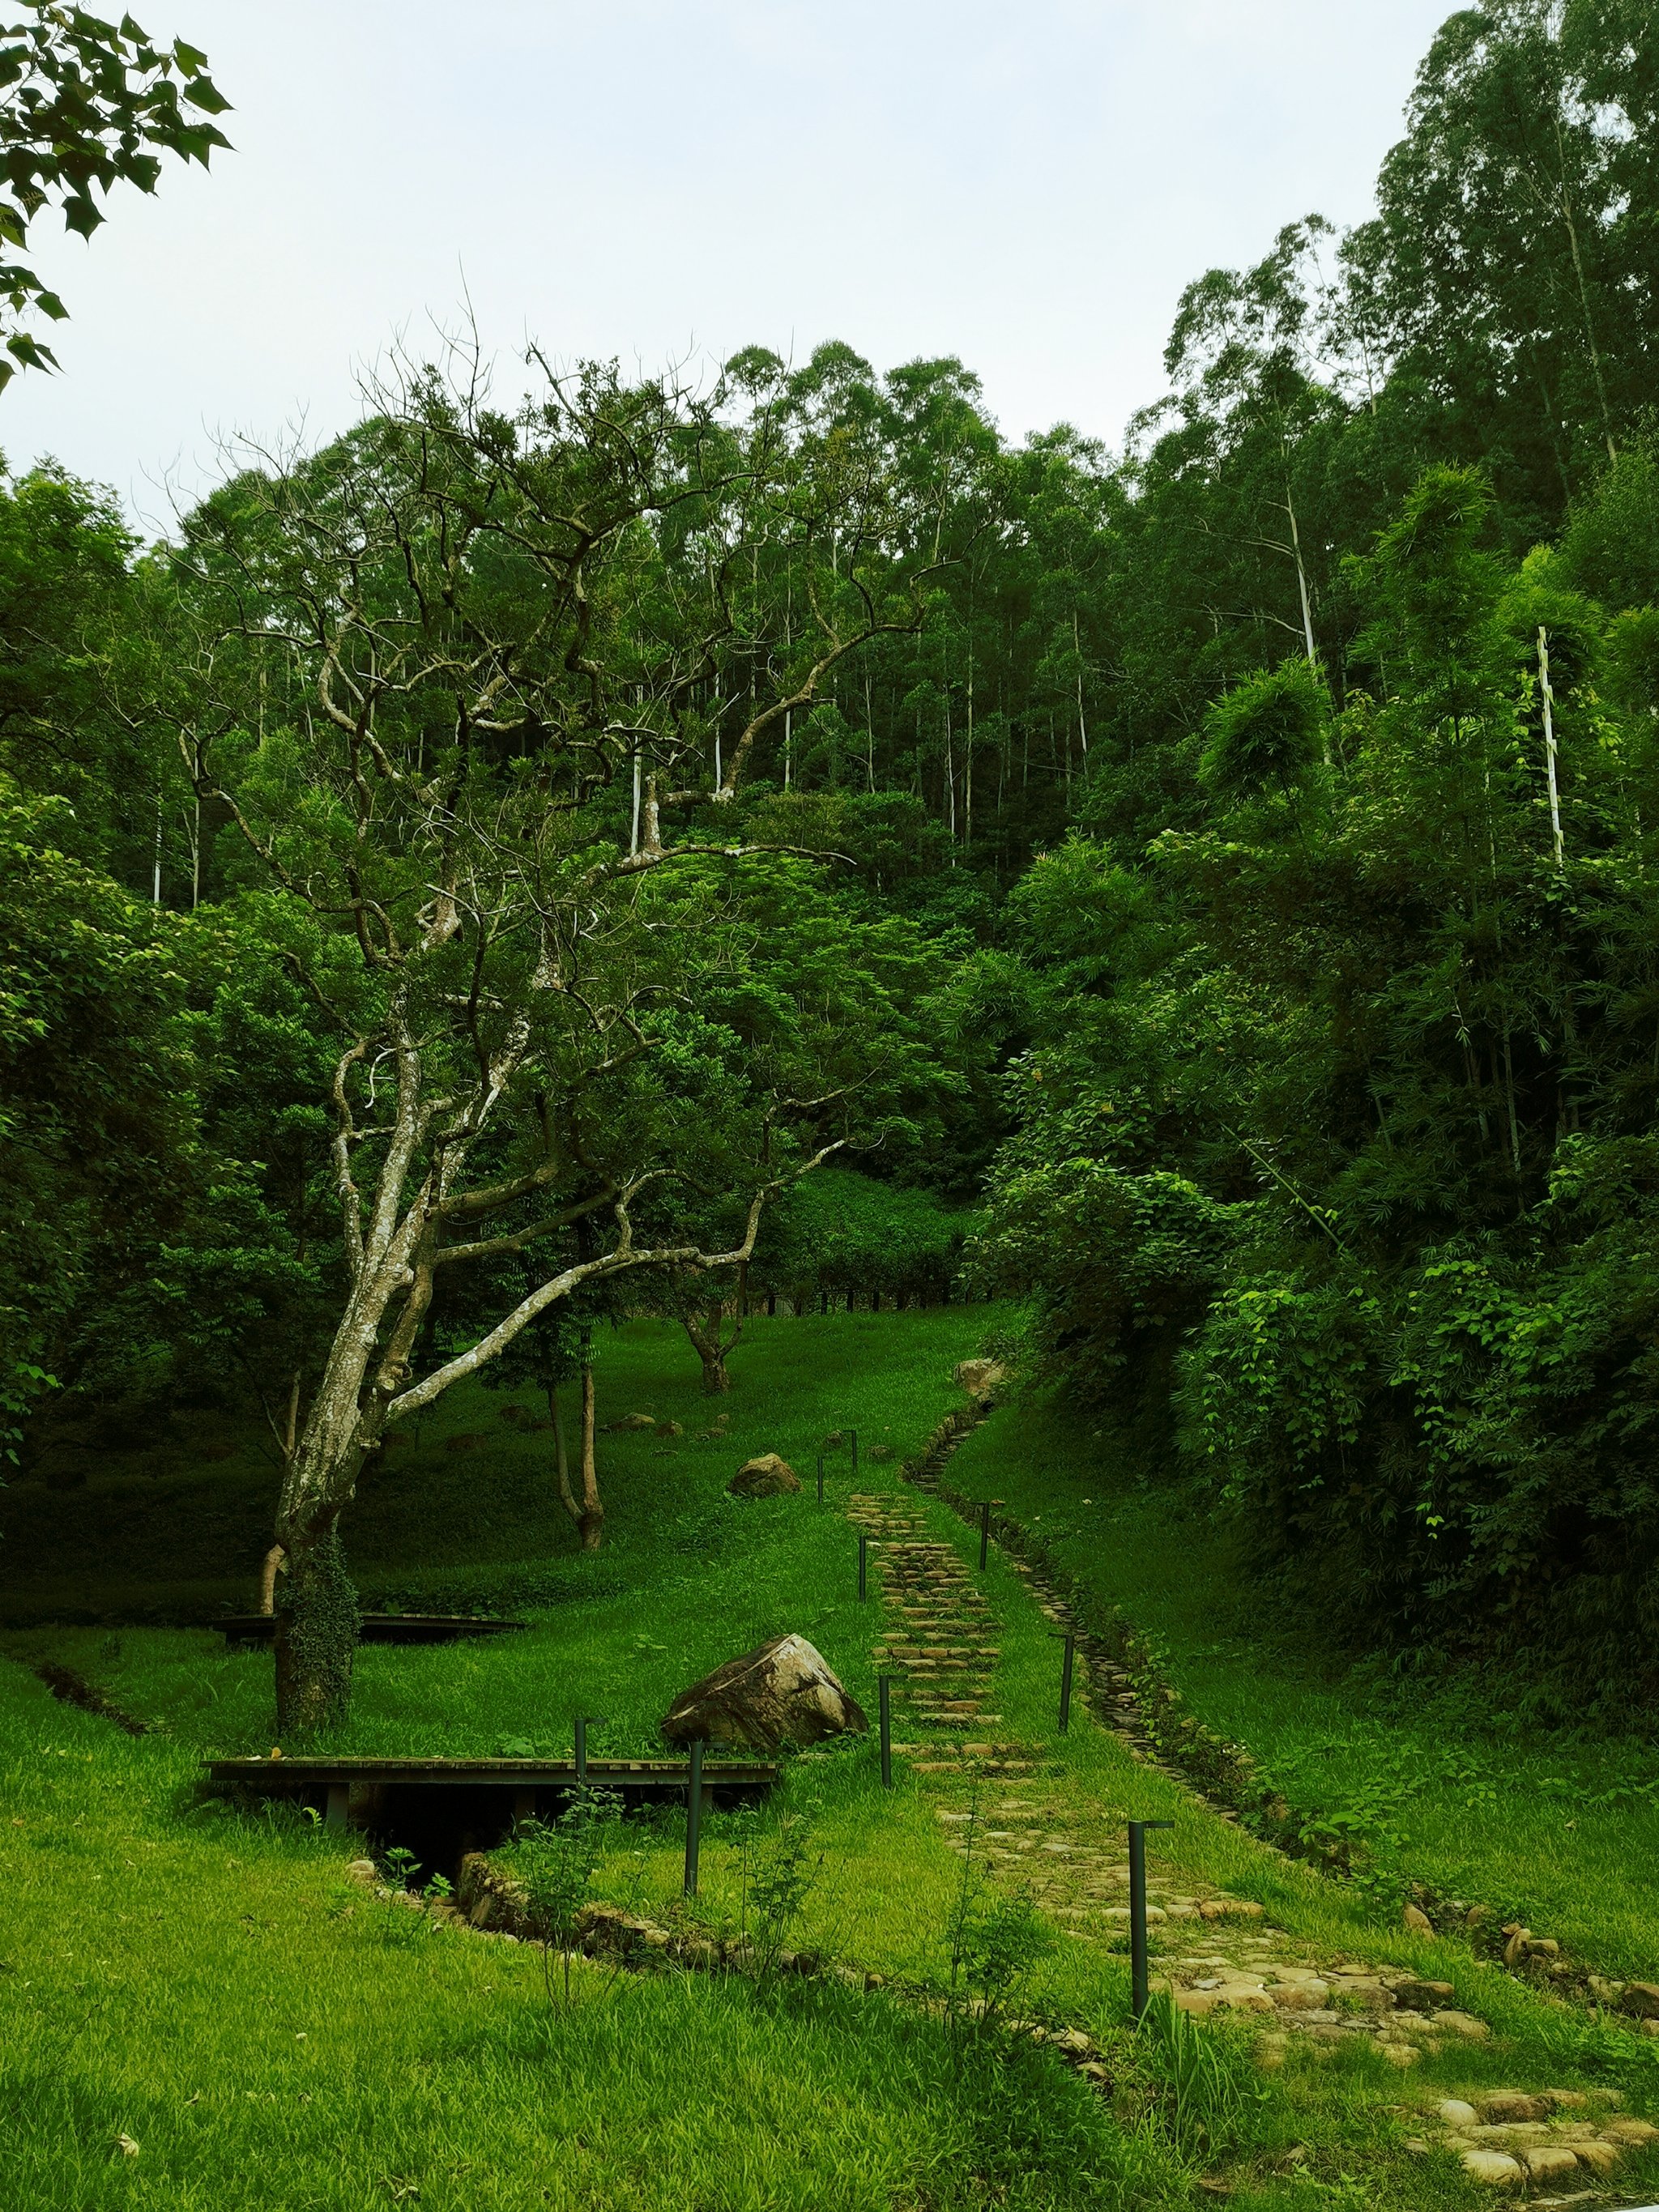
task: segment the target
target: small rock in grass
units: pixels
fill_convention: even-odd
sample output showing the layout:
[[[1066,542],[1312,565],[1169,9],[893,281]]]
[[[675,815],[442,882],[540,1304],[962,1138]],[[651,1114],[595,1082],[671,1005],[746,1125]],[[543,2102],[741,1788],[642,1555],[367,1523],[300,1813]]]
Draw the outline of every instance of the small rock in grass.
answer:
[[[1052,2039],[1054,2047],[1069,2054],[1082,2057],[1092,2055],[1097,2048],[1093,2039],[1084,2032],[1074,2027],[1068,2027],[1055,2034]]]
[[[1267,2033],[1258,2037],[1255,2047],[1255,2063],[1263,2071],[1279,2071],[1285,2065],[1289,2043],[1288,2036],[1281,2033]]]
[[[668,1420],[659,1425],[658,1433],[665,1437],[678,1438],[684,1434],[683,1425],[674,1420]]]
[[[1391,2063],[1402,2069],[1418,2063],[1422,2054],[1414,2045],[1399,2042],[1389,2041],[1380,2043],[1378,2047],[1384,2057]]]
[[[1522,2152],[1522,2155],[1528,2170],[1534,2178],[1548,2178],[1573,2172],[1577,2170],[1578,2162],[1573,2150],[1563,2145],[1529,2148]]]
[[[1448,2009],[1437,2012],[1432,2017],[1432,2026],[1474,2041],[1486,2039],[1491,2032],[1486,2023],[1462,2011]]]
[[[606,1425],[606,1433],[622,1433],[656,1427],[654,1417],[642,1413],[635,1413],[622,1417]]]
[[[1633,1981],[1626,1984],[1619,2000],[1620,2008],[1629,2014],[1644,2019],[1659,2017],[1659,1985]]]
[[[1648,2122],[1635,2118],[1621,2118],[1606,2123],[1601,2130],[1605,2138],[1632,2147],[1643,2147],[1659,2137],[1659,2130]]]
[[[1525,2123],[1547,2118],[1553,2108],[1552,2100],[1517,2091],[1498,2090],[1482,2096],[1480,2100],[1482,2115],[1486,2124]]]
[[[1592,2139],[1576,2143],[1573,2147],[1576,2158],[1584,2167],[1599,2175],[1606,2176],[1616,2171],[1620,2160],[1620,2151],[1618,2145],[1603,2141]]]
[[[379,1881],[378,1869],[373,1858],[359,1857],[348,1863],[345,1871],[346,1878],[362,1887],[372,1887]]]
[[[1408,1931],[1423,1935],[1431,1935],[1433,1931],[1432,1924],[1428,1917],[1414,1904],[1408,1903],[1403,1907],[1402,1923]]]
[[[139,2154],[140,2147],[137,2142],[124,2132],[115,2135],[113,2146],[118,2154],[126,2157],[135,2157]]]
[[[1000,1386],[1006,1378],[1006,1370],[999,1362],[987,1358],[975,1358],[960,1362],[954,1370],[954,1379],[970,1396],[981,1397]]]
[[[1523,2178],[1523,2169],[1516,2160],[1504,2153],[1477,2149],[1463,2152],[1462,2161],[1464,2169],[1474,2180],[1488,2185],[1499,2186],[1519,2181]]]
[[[1450,1984],[1412,1979],[1395,1983],[1391,1986],[1395,2006],[1430,2014],[1455,1998],[1455,1988]]]
[[[1460,2100],[1448,2099],[1439,2103],[1436,2109],[1437,2117],[1448,2126],[1455,2130],[1466,2130],[1479,2124],[1479,2114],[1471,2104]]]

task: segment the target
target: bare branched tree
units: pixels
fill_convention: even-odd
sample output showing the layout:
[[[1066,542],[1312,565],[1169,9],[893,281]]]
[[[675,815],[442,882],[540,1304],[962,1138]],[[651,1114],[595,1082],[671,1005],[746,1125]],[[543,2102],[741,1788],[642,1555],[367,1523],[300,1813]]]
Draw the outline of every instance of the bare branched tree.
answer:
[[[730,834],[733,801],[788,714],[811,702],[830,671],[877,636],[915,625],[927,562],[878,440],[813,442],[762,400],[586,367],[564,376],[533,354],[537,392],[511,414],[494,408],[475,355],[461,350],[440,372],[402,368],[376,390],[361,427],[313,456],[257,453],[182,526],[173,579],[196,656],[176,733],[195,792],[228,818],[264,883],[283,956],[339,1044],[331,1080],[332,1180],[344,1239],[344,1306],[287,1455],[274,1534],[289,1559],[276,1638],[279,1726],[314,1727],[343,1710],[356,1617],[337,1538],[341,1514],[387,1431],[483,1366],[535,1318],[583,1286],[643,1267],[727,1271],[747,1260],[768,1196],[842,1146],[868,1105],[868,1041],[811,1006],[759,1054],[708,1010],[756,951],[741,917],[744,872],[764,848]],[[457,1343],[431,1326],[453,1270],[527,1256],[535,1286]],[[735,1227],[716,1250],[673,1231],[675,1188],[686,1180],[726,1194]]]

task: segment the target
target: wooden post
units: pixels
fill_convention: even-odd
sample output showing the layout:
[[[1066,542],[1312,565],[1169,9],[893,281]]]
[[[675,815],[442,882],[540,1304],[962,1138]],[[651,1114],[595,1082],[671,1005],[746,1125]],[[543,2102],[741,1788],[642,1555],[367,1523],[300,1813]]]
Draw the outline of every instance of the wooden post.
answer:
[[[1058,1729],[1060,1733],[1068,1733],[1073,1687],[1076,1635],[1068,1632],[1065,1638]]]
[[[343,1784],[330,1784],[327,1790],[325,1826],[330,1828],[343,1828],[349,1825],[349,1785]]]
[[[690,1898],[697,1895],[702,1789],[702,1740],[693,1738],[689,1747],[690,1767],[684,1884],[684,1893]]]

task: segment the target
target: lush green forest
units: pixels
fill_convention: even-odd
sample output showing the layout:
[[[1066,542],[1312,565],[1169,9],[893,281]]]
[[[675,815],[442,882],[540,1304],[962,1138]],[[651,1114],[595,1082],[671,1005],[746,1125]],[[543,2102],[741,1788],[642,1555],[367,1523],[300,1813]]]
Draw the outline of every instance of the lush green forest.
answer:
[[[1144,1471],[1241,1523],[1263,1577],[1318,1582],[1334,1632],[1439,1646],[1516,1647],[1641,1679],[1659,1593],[1658,1271],[1659,847],[1659,53],[1635,0],[1499,1],[1451,16],[1431,45],[1366,223],[1289,222],[1253,268],[1205,272],[1185,290],[1166,353],[1169,386],[1111,453],[1066,426],[1011,447],[958,360],[878,370],[844,344],[793,366],[756,346],[703,386],[528,359],[493,373],[465,349],[393,369],[350,431],[313,451],[247,453],[164,542],[137,543],[111,497],[57,465],[10,477],[0,496],[0,1115],[4,1413],[16,1480],[39,1474],[64,1433],[114,1439],[204,1404],[256,1413],[270,1437],[275,1535],[287,1552],[283,1710],[297,1719],[345,1694],[354,1485],[396,1426],[489,1364],[556,1391],[623,1314],[676,1313],[721,1387],[721,1340],[744,1309],[1011,1292],[1027,1303],[1031,1361],[1128,1439]]]

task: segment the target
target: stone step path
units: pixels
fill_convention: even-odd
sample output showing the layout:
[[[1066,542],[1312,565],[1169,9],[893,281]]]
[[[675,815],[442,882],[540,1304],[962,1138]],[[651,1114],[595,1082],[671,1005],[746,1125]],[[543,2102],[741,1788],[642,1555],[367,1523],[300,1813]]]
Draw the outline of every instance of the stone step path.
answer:
[[[953,1850],[974,1854],[994,1880],[1018,1884],[1069,1937],[1121,1953],[1129,1917],[1121,1827],[1100,1822],[1097,1808],[1075,1803],[1045,1759],[1046,1747],[990,1735],[997,1648],[994,1619],[954,1547],[932,1540],[924,1510],[904,1500],[865,1495],[850,1500],[851,1516],[878,1547],[878,1572],[892,1620],[875,1656],[902,1678],[919,1718],[953,1732],[949,1747],[899,1746],[945,1800],[934,1810]],[[1487,2041],[1488,2025],[1456,2008],[1454,1990],[1393,1962],[1336,1956],[1316,1961],[1253,1900],[1162,1887],[1149,1866],[1149,1927],[1158,1986],[1189,2016],[1239,2011],[1261,2016],[1256,2055],[1265,2070],[1282,2065],[1292,2034],[1336,2045],[1362,2037],[1402,2073],[1428,2057]],[[1607,2182],[1624,2157],[1659,2138],[1647,2123],[1623,2118],[1615,2096],[1560,2091],[1480,2091],[1467,2105],[1438,2094],[1420,2102],[1423,2150],[1441,2146],[1455,2152],[1470,2179],[1524,2195],[1529,2206],[1610,2206]],[[1202,1797],[1182,1771],[1161,1756],[1143,1722],[1136,1684],[1109,1647],[1082,1629],[1040,1569],[1005,1550],[1003,1556],[1054,1626],[1075,1634],[1079,1663],[1073,1695],[1143,1764],[1162,1771],[1215,1816],[1236,1823],[1237,1814]],[[942,1425],[904,1480],[971,1518],[971,1507],[940,1483],[946,1462],[992,1407],[979,1401]],[[956,1742],[953,1707],[983,1738]]]
[[[901,1499],[856,1493],[848,1502],[848,1516],[870,1538],[877,1579],[890,1622],[872,1656],[900,1680],[909,1714],[921,1728],[937,1734],[932,1742],[895,1744],[921,1773],[935,1777],[980,1772],[1006,1780],[1032,1773],[1036,1765],[1030,1748],[988,1734],[1001,1725],[1001,1715],[993,1710],[994,1670],[1000,1655],[995,1615],[951,1545],[932,1539],[924,1510]]]

